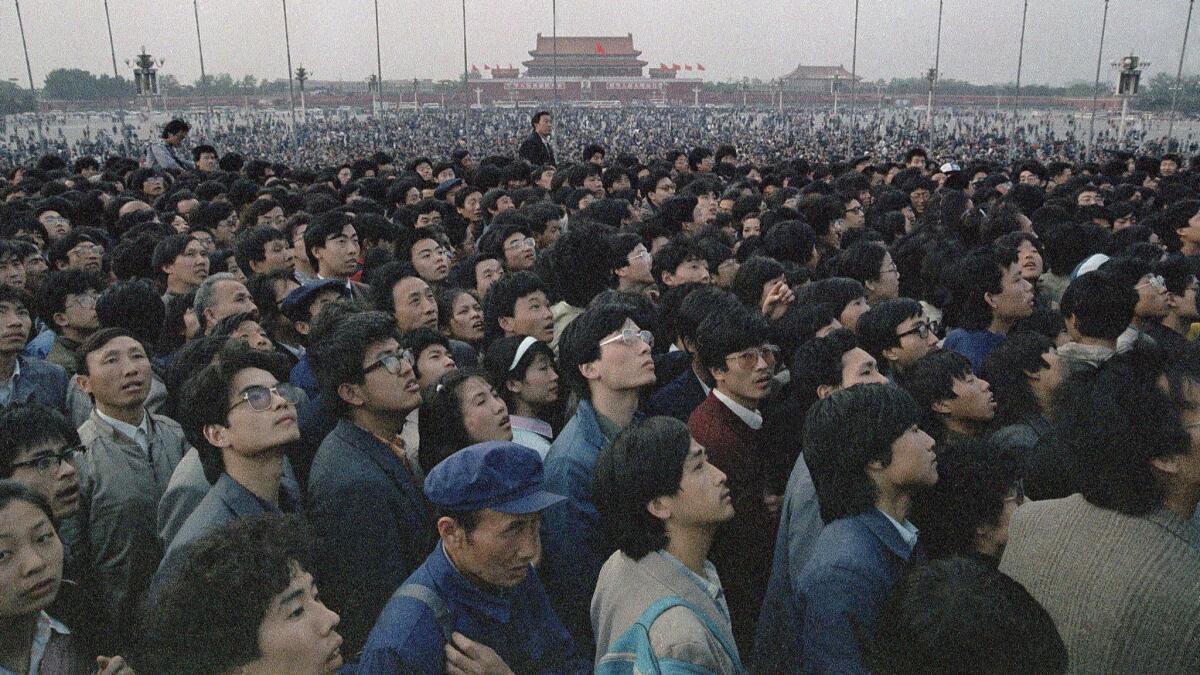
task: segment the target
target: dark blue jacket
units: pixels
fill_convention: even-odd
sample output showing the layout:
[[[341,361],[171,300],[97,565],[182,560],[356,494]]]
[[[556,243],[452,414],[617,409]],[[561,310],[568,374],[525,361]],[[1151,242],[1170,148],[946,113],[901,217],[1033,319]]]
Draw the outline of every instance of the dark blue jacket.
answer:
[[[860,639],[865,641],[871,634],[880,609],[890,589],[912,561],[924,559],[920,549],[912,550],[886,515],[874,508],[869,511],[833,521],[822,530],[796,585],[798,593],[796,615],[802,621],[797,645],[779,644],[780,649],[791,649],[791,658],[775,661],[792,672],[817,673],[867,673],[862,656]]]
[[[554,613],[536,573],[531,566],[526,581],[497,595],[481,589],[469,581],[451,565],[440,542],[425,561],[404,583],[424,586],[435,592],[446,605],[453,630],[494,650],[513,672],[522,674],[549,673],[589,673],[593,667],[590,659],[582,658],[569,634]],[[445,638],[433,610],[420,601],[406,596],[390,599],[371,632],[358,669],[362,674],[411,673],[438,675],[445,672]]]
[[[678,419],[686,424],[692,413],[705,399],[707,395],[700,381],[693,371],[690,365],[683,373],[653,393],[650,397],[644,409],[646,416],[657,416],[664,415]]]
[[[595,410],[589,401],[581,400],[576,411],[550,447],[544,465],[544,483],[546,491],[568,497],[567,501],[542,513],[541,535],[544,552],[540,573],[558,616],[570,631],[577,644],[593,645],[590,612],[591,597],[604,562],[614,549],[605,536],[592,496],[593,469],[600,451],[608,442],[599,425]]]
[[[978,375],[981,370],[983,362],[994,349],[1006,340],[1006,336],[997,334],[987,330],[954,329],[948,334],[943,343],[943,348],[960,353],[970,360],[973,372]]]
[[[342,616],[338,630],[346,641],[342,651],[351,659],[361,648],[380,611],[401,582],[417,568],[436,545],[434,520],[419,484],[395,453],[368,431],[342,418],[321,444],[314,459],[309,477],[308,513],[318,539],[316,576],[321,582],[321,591],[327,605]]]
[[[20,373],[15,380],[10,405],[18,403],[37,402],[61,413],[70,421],[71,416],[66,408],[66,397],[69,377],[62,367],[46,361],[21,355],[18,358]]]
[[[307,393],[310,400],[316,398],[319,392],[318,383],[312,365],[311,357],[307,353],[290,369],[288,379],[289,383],[304,390]]]

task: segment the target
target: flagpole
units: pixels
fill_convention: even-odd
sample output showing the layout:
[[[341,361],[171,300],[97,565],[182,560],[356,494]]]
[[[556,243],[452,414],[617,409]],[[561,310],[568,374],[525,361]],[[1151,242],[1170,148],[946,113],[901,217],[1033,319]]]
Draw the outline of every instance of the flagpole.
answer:
[[[1092,106],[1089,124],[1089,138],[1087,152],[1088,157],[1093,155],[1095,117],[1099,90],[1099,83],[1106,27],[1109,0],[1105,0],[1102,22],[1093,90]]]
[[[853,154],[853,138],[855,133],[856,115],[857,110],[855,105],[856,101],[857,84],[856,71],[857,45],[859,14],[859,0],[855,0],[852,60],[852,76],[851,91],[852,95],[851,104],[851,121],[849,133],[847,136],[847,150],[848,160]]]

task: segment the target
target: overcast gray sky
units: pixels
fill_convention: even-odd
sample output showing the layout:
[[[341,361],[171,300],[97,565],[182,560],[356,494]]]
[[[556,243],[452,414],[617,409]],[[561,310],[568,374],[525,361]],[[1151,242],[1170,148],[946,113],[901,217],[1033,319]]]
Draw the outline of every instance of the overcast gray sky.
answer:
[[[704,64],[709,80],[777,77],[799,64],[851,66],[854,0],[557,0],[559,35],[623,35],[629,32],[648,63]],[[375,70],[374,0],[288,0],[293,67],[304,64],[316,79],[362,79]],[[462,20],[459,0],[379,0],[384,79],[455,78],[462,68]],[[1015,80],[1022,0],[945,0],[941,56],[942,76],[988,84]],[[207,72],[277,78],[286,76],[281,0],[198,0]],[[1063,83],[1094,78],[1103,0],[1030,0],[1022,83]],[[857,72],[867,79],[918,76],[933,63],[937,0],[861,0]],[[35,83],[56,67],[78,67],[97,73],[112,71],[102,0],[24,0],[21,4]],[[188,83],[200,76],[191,0],[109,0],[119,72],[131,76],[123,62],[144,45],[152,55],[166,57],[165,71]],[[1176,71],[1188,0],[1111,0],[1102,77],[1111,81],[1109,62],[1132,51],[1153,63],[1146,74]],[[551,33],[551,0],[467,0],[468,62],[519,65],[533,46],[537,32]],[[27,84],[13,0],[0,0],[0,77]],[[1184,73],[1200,72],[1200,35],[1192,35]]]

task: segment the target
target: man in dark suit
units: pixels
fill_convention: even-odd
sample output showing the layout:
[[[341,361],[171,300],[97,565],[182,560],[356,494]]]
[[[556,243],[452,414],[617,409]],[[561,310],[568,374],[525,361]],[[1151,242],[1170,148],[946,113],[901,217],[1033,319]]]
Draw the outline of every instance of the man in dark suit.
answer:
[[[555,160],[554,153],[549,141],[553,125],[551,114],[546,111],[538,111],[530,118],[533,130],[529,137],[520,145],[518,152],[519,157],[534,166],[555,166]]]
[[[776,359],[774,347],[767,344],[769,328],[764,317],[745,308],[712,314],[699,325],[697,359],[716,384],[687,421],[692,437],[706,449],[711,463],[726,474],[736,516],[718,528],[709,556],[724,584],[736,641],[742,653],[749,653],[753,644],[755,626],[769,578],[781,496],[768,491],[769,464],[757,436],[763,420],[758,408],[769,392]]]
[[[397,587],[424,561],[436,544],[434,521],[412,470],[406,463],[401,433],[406,416],[422,402],[410,355],[399,347],[395,321],[383,312],[352,313],[311,348],[322,398],[339,416],[338,424],[319,446],[309,476],[309,513],[320,542],[317,555],[317,573],[327,605],[340,614],[346,655],[358,654],[377,616]]]

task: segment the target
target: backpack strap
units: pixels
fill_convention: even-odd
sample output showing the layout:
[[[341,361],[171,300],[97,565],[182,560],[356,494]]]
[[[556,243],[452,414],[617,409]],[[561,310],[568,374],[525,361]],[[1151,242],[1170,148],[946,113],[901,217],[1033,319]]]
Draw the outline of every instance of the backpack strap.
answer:
[[[643,613],[635,623],[644,629],[648,639],[651,627],[658,618],[667,611],[675,607],[680,606],[689,610],[721,644],[737,673],[743,673],[744,669],[736,651],[724,636],[720,628],[702,611],[680,596],[665,596],[652,603]]]
[[[451,642],[451,637],[454,630],[453,618],[444,600],[432,589],[422,584],[414,583],[407,583],[399,587],[393,595],[392,599],[404,597],[414,599],[426,606],[434,612],[436,620],[447,643]]]

